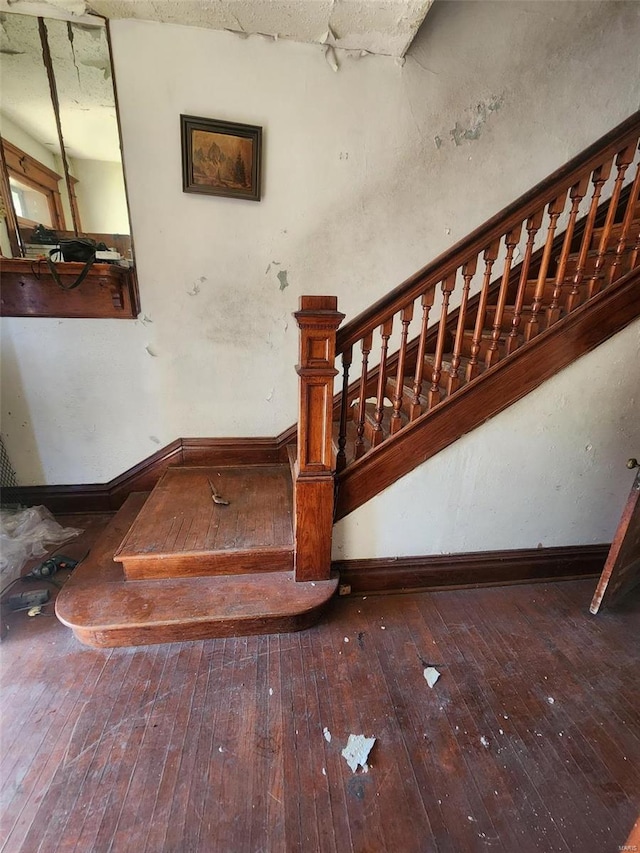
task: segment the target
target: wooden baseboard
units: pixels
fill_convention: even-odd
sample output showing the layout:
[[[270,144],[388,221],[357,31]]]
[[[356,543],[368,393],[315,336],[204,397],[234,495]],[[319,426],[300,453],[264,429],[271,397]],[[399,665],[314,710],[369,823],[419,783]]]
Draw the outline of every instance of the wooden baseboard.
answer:
[[[2,490],[3,504],[44,505],[53,513],[64,514],[117,511],[132,492],[151,491],[168,467],[188,465],[223,466],[246,464],[270,464],[287,461],[287,444],[295,440],[295,430],[289,429],[277,437],[185,438],[177,439],[115,478],[105,484],[92,484],[8,487]]]
[[[461,554],[339,561],[332,562],[332,569],[340,573],[340,590],[342,595],[397,592],[459,588],[572,579],[599,575],[604,565],[610,544],[478,552]]]

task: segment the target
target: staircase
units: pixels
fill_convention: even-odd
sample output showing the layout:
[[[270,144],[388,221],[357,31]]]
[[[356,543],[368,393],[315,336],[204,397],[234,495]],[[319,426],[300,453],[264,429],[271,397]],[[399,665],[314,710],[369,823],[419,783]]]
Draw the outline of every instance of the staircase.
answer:
[[[131,493],[88,557],[76,570],[55,601],[58,618],[70,627],[81,642],[98,648],[302,630],[315,622],[337,588],[337,577],[297,583],[294,574],[291,473],[288,465],[251,465],[247,466],[170,467],[151,493]],[[213,501],[213,489],[219,502]]]
[[[338,578],[331,571],[331,531],[334,519],[343,517],[409,471],[534,388],[640,316],[640,112],[636,114],[343,328],[335,297],[303,297],[296,317],[300,330],[299,384],[300,402],[296,444],[289,443],[279,458],[254,459],[243,465],[233,453],[211,465],[168,468],[150,493],[131,493],[87,560],[78,568],[57,599],[56,612],[82,642],[96,646],[133,645],[174,640],[298,630],[316,621],[337,589]],[[333,394],[337,374],[341,393]]]

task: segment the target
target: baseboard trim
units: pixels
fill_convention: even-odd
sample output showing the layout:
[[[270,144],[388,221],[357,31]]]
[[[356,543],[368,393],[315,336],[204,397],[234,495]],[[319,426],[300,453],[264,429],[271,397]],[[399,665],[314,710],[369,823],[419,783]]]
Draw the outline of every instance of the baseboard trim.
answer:
[[[198,465],[224,466],[246,464],[270,464],[288,461],[287,445],[296,440],[296,432],[291,427],[276,437],[179,438],[110,481],[102,484],[52,485],[20,486],[3,488],[2,497],[3,503],[29,506],[44,505],[53,513],[66,514],[93,512],[114,512],[120,508],[132,492],[151,491],[169,466]]]
[[[602,571],[610,547],[609,543],[596,545],[552,547],[548,548],[492,551],[445,555],[334,561],[331,568],[340,573],[340,590],[342,595],[407,592],[408,591],[462,588],[519,583],[565,580],[596,576]]]

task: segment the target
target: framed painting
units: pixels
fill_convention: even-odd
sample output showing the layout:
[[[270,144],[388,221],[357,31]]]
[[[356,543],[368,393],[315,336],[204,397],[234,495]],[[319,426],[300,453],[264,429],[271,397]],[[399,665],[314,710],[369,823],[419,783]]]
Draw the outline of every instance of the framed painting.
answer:
[[[188,192],[260,201],[262,127],[191,116],[181,115],[183,192]]]

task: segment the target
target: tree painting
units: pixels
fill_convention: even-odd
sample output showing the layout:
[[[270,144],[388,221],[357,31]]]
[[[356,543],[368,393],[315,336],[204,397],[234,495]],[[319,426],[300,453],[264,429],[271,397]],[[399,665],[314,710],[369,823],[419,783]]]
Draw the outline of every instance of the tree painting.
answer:
[[[200,130],[194,130],[192,136],[193,182],[198,184],[220,188],[237,189],[249,189],[251,184],[251,172],[253,141],[243,137]]]

